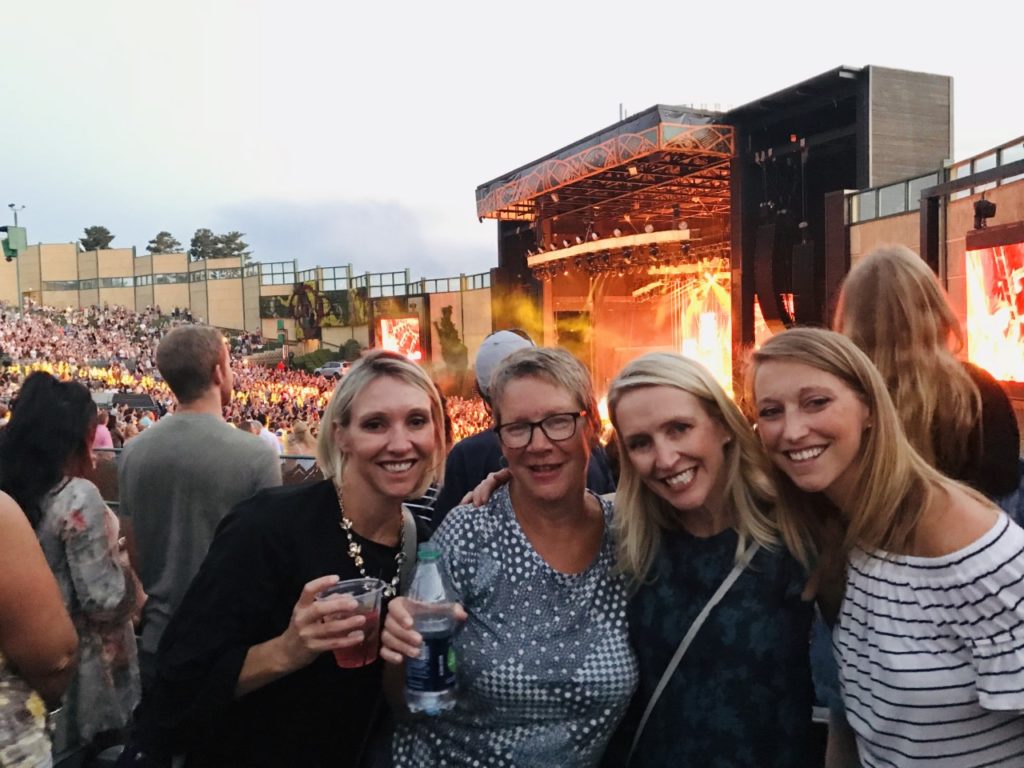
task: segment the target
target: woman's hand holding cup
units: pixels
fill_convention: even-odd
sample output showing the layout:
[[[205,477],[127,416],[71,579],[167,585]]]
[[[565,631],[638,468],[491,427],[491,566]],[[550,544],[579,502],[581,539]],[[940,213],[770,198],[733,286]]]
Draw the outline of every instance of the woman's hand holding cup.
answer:
[[[325,576],[307,583],[293,609],[291,620],[282,638],[286,656],[295,669],[304,668],[323,652],[347,648],[360,644],[364,638],[363,629],[367,619],[366,613],[358,613],[359,604],[355,597],[348,595],[335,595],[322,599],[317,599],[317,595],[339,583],[339,576]]]

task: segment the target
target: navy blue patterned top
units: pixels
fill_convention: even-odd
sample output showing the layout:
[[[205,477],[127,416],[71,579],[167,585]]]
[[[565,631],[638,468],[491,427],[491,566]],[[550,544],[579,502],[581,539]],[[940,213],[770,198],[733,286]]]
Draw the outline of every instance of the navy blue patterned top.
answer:
[[[439,716],[398,725],[394,745],[395,766],[441,766],[580,768],[597,765],[609,738],[625,711],[636,684],[637,670],[627,633],[625,587],[622,578],[612,575],[614,547],[610,533],[611,505],[604,501],[605,534],[595,562],[578,575],[555,572],[533,548],[518,523],[506,487],[497,491],[483,508],[458,507],[449,514],[432,539],[441,548],[449,577],[470,617],[456,640],[459,699],[455,708]]]
[[[809,663],[809,633],[814,605],[799,598],[807,579],[801,567],[783,548],[773,552],[763,547],[703,624],[652,713],[630,768],[654,768],[659,766],[754,767],[760,768],[802,766],[808,758],[813,691]],[[629,625],[640,668],[640,685],[606,764],[621,764],[643,710],[688,628],[733,567],[738,535],[731,529],[704,540],[681,532],[665,533],[647,584],[638,591],[628,606]]]

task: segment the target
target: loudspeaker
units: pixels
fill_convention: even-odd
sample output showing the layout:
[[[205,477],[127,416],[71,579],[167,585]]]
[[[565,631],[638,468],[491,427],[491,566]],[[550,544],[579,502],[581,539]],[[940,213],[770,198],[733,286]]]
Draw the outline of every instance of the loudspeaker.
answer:
[[[792,291],[794,295],[794,306],[795,322],[803,324],[820,322],[820,303],[817,293],[817,280],[814,242],[807,242],[794,245],[792,249],[791,263],[792,267]]]
[[[782,332],[792,321],[782,301],[782,294],[788,292],[788,285],[782,285],[779,277],[784,271],[783,265],[779,263],[784,250],[780,241],[785,235],[786,225],[776,217],[758,225],[755,234],[753,267],[755,290],[765,322],[772,334]]]

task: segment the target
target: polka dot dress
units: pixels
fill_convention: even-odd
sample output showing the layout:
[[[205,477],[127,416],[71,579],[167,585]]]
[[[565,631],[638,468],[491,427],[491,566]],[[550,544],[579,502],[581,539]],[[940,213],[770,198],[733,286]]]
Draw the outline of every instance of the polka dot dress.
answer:
[[[611,573],[615,550],[610,535],[611,505],[603,502],[605,533],[599,554],[589,568],[579,574],[563,574],[552,569],[533,549],[515,518],[506,488],[500,489],[483,509],[458,508],[449,514],[432,539],[440,546],[449,578],[470,617],[456,640],[460,692],[457,707],[441,716],[422,719],[397,727],[393,757],[396,766],[501,766],[597,766],[609,738],[623,714],[637,682],[637,665],[627,637],[625,584]]]

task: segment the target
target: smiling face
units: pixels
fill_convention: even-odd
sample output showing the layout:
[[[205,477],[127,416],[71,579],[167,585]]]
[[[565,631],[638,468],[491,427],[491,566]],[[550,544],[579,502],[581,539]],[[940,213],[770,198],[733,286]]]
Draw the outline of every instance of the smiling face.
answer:
[[[719,420],[710,416],[697,398],[683,390],[667,386],[652,386],[632,388],[620,396],[615,406],[615,417],[620,443],[627,459],[647,488],[680,511],[695,510],[704,507],[717,514],[723,510],[725,477],[725,446],[730,442],[730,434]]]
[[[556,441],[549,439],[539,426],[534,428],[530,442],[522,448],[508,448],[502,444],[502,450],[512,475],[513,494],[530,503],[548,503],[582,496],[586,482],[586,469],[589,458],[590,427],[586,418],[578,417],[575,432],[569,439]],[[552,415],[580,412],[581,406],[576,397],[566,389],[545,379],[533,376],[512,379],[504,388],[496,405],[502,425],[523,422],[538,422]]]
[[[432,424],[430,399],[424,391],[387,375],[375,378],[353,399],[348,426],[334,426],[336,445],[345,456],[343,485],[347,494],[366,494],[378,500],[402,500],[413,493],[429,469],[435,450],[435,431]]]
[[[755,384],[758,432],[771,460],[804,492],[822,492],[841,508],[848,503],[855,490],[852,486],[859,464],[864,432],[869,427],[870,413],[868,408],[852,389],[834,375],[805,364],[781,360],[770,360],[757,365]]]

